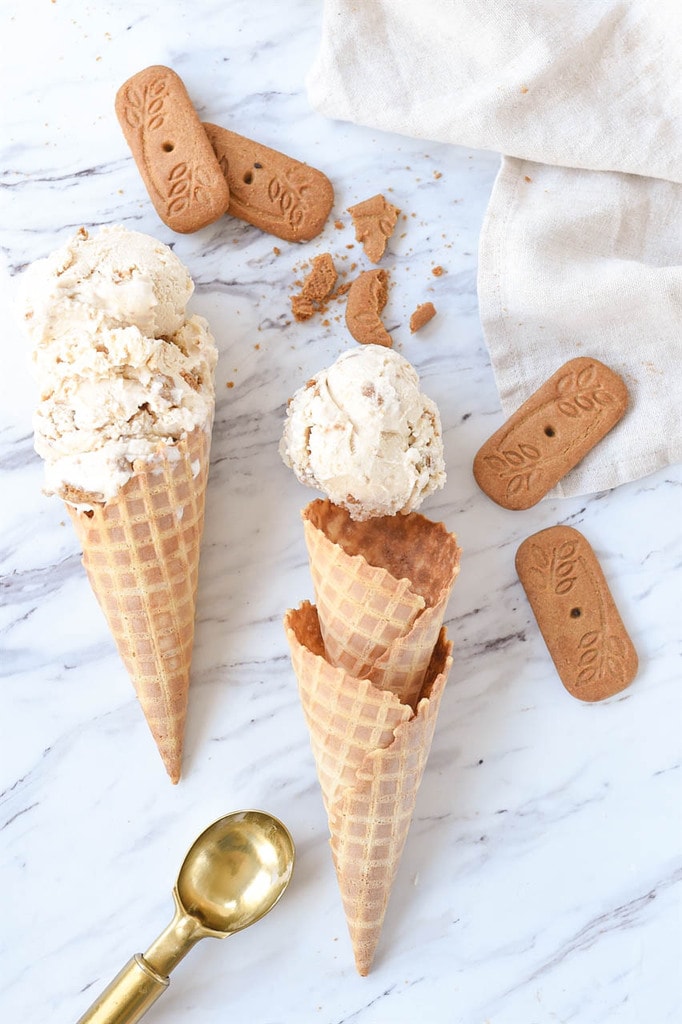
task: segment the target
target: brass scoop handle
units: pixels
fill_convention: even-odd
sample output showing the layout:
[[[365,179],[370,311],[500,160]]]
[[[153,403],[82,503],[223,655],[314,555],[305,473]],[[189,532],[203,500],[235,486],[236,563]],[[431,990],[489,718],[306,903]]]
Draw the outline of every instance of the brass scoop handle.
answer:
[[[147,962],[142,954],[135,954],[79,1020],[77,1024],[136,1024],[169,985],[169,978],[159,975]]]
[[[79,1020],[76,1024],[136,1024],[153,1004],[169,987],[169,973],[201,938],[208,937],[224,938],[231,933],[213,931],[201,925],[197,920],[187,913],[181,904],[176,888],[173,892],[175,904],[175,914],[173,920],[151,945],[145,954],[135,954]]]

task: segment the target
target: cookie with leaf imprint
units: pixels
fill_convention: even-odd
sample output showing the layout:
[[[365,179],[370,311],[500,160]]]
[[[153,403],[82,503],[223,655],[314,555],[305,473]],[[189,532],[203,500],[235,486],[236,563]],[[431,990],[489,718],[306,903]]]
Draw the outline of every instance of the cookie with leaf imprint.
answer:
[[[563,685],[574,697],[587,702],[600,701],[625,689],[635,677],[638,666],[638,656],[624,625],[597,557],[590,544],[580,532],[568,526],[555,526],[532,535],[521,544],[516,555],[516,570]]]
[[[579,357],[564,363],[484,444],[475,455],[473,467],[474,476],[481,489],[496,503],[510,510],[525,510],[541,500],[621,419],[628,405],[628,392],[622,377],[595,358]]]
[[[351,215],[355,231],[356,240],[362,244],[366,255],[374,263],[379,263],[385,251],[387,242],[394,230],[401,210],[388,202],[382,194],[378,194],[368,199],[347,209]]]
[[[268,233],[287,241],[295,242],[310,241],[322,231],[334,203],[334,191],[331,182],[322,172],[287,155],[212,123],[204,123],[203,127],[215,154],[230,191],[230,204],[229,213]]]
[[[140,71],[125,82],[117,92],[115,106],[117,117],[153,204],[161,220],[173,230],[182,233],[194,232],[220,218],[226,211],[230,203],[229,189],[209,140],[205,133],[182,80],[171,68],[156,64]]]

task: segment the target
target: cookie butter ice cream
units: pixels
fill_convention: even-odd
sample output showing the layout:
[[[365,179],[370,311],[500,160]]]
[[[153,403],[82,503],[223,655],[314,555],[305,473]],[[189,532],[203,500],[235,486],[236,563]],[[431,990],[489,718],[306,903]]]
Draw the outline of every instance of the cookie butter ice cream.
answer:
[[[116,226],[102,228],[94,237],[82,228],[61,249],[27,269],[20,284],[19,311],[33,349],[33,362],[41,393],[34,421],[36,449],[46,462],[46,493],[56,493],[72,503],[107,502],[133,475],[135,461],[152,458],[161,445],[172,444],[201,424],[210,429],[214,405],[213,375],[217,359],[216,345],[204,318],[185,314],[194,286],[183,264],[167,246],[144,234]]]
[[[301,482],[323,492],[333,503],[346,508],[355,521],[417,510],[425,497],[445,484],[445,475],[440,417],[436,404],[421,392],[418,375],[412,365],[395,351],[382,346],[366,345],[344,352],[334,364],[311,379],[290,400],[279,453]]]

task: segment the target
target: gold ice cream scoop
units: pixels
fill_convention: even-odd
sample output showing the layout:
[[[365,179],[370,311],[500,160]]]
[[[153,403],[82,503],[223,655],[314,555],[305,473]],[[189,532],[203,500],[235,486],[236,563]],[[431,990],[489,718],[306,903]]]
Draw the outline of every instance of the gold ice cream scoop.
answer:
[[[268,913],[281,897],[291,878],[295,859],[294,845],[288,830],[277,818],[257,809],[231,813],[213,823],[195,841],[182,864],[173,893],[176,908],[173,919],[143,955],[136,953],[76,1024],[135,1024],[169,986],[169,973],[198,941],[206,937],[224,938],[251,925]]]

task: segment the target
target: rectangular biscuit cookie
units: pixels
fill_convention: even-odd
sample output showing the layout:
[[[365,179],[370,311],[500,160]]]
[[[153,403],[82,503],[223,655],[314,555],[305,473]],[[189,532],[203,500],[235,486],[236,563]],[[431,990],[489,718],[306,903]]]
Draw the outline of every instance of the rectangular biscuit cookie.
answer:
[[[628,392],[622,378],[598,360],[580,356],[565,363],[484,443],[475,456],[473,467],[474,476],[481,489],[494,501],[506,509],[522,510],[533,506],[573,468],[623,416],[628,404]]]
[[[115,105],[117,117],[153,204],[161,220],[173,230],[182,233],[193,232],[215,221],[225,213],[229,204],[229,189],[215,155],[182,81],[172,69],[158,65],[146,68],[130,78],[118,90]]]
[[[639,668],[637,654],[620,617],[601,567],[591,546],[580,532],[568,526],[556,526],[531,535],[519,546],[515,562],[518,575],[563,685],[574,697],[587,702],[599,701],[618,693],[630,684]]]
[[[286,241],[309,241],[322,231],[334,202],[334,191],[330,181],[321,171],[248,138],[211,123],[204,123],[203,127],[212,146],[230,190],[230,214]]]

